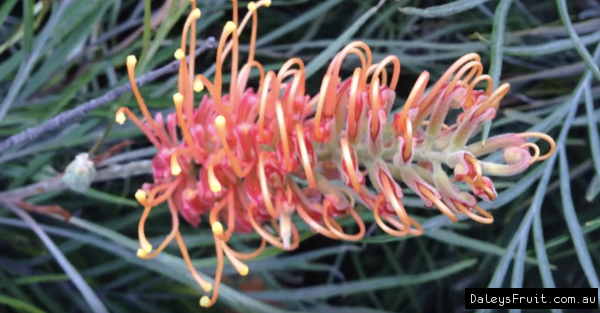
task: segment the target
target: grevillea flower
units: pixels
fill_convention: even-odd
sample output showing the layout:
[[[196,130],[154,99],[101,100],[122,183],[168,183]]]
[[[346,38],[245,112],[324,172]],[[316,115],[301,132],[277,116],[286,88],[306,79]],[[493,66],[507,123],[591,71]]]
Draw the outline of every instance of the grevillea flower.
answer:
[[[492,202],[497,195],[490,176],[511,176],[526,170],[532,162],[546,159],[555,150],[552,138],[540,133],[507,134],[491,138],[484,144],[467,142],[481,130],[482,125],[495,117],[499,102],[508,91],[508,85],[502,85],[493,92],[493,81],[483,71],[479,56],[475,54],[466,55],[453,64],[428,93],[424,93],[429,76],[427,72],[421,74],[401,112],[390,116],[401,67],[397,57],[389,56],[374,64],[369,46],[359,41],[350,44],[337,54],[330,64],[317,95],[312,96],[305,93],[306,74],[303,62],[297,58],[290,59],[277,71],[266,72],[254,56],[257,28],[257,8],[271,5],[269,0],[250,2],[244,20],[238,21],[238,2],[233,0],[233,19],[225,24],[217,49],[216,68],[213,82],[201,75],[194,76],[194,35],[187,46],[188,29],[195,35],[195,22],[201,15],[194,2],[184,27],[181,45],[174,57],[180,61],[178,91],[173,97],[175,112],[165,118],[159,113],[152,119],[134,80],[135,56],[128,56],[127,67],[133,90],[145,120],[141,121],[126,108],[119,109],[115,120],[122,124],[128,116],[159,150],[153,161],[153,183],[144,185],[135,195],[144,209],[139,225],[140,257],[146,259],[156,256],[173,240],[177,241],[187,266],[201,288],[212,295],[201,297],[200,306],[212,306],[217,299],[225,255],[241,276],[250,270],[242,261],[258,256],[268,243],[281,249],[294,250],[300,243],[298,231],[291,218],[296,213],[315,231],[329,238],[351,241],[359,241],[365,235],[365,224],[355,210],[355,198],[359,199],[374,212],[375,220],[382,230],[393,236],[420,235],[424,230],[406,211],[402,204],[402,183],[419,195],[427,207],[435,206],[453,221],[457,220],[456,214],[464,214],[481,223],[492,223],[493,217],[477,205],[477,198]],[[179,230],[179,213],[189,224],[198,227],[201,216],[207,215],[214,236],[217,260],[214,288],[195,271]],[[152,207],[167,201],[172,216],[172,231],[155,250],[145,237],[144,225]],[[261,245],[253,253],[234,252],[227,244],[233,233],[249,233],[255,231],[262,237]],[[248,58],[240,68],[238,36],[251,18],[252,24]],[[349,54],[356,54],[361,62],[349,79],[339,78],[342,64]],[[359,228],[356,234],[346,234],[334,218],[344,215],[351,215]],[[551,151],[542,157],[537,146],[526,141],[526,137],[538,137],[550,142]],[[503,151],[505,164],[486,163],[478,158],[499,150]],[[228,92],[223,91],[223,71],[229,52],[231,81]],[[257,90],[247,86],[252,68],[258,69],[260,76]],[[443,123],[451,108],[463,111],[450,127]],[[472,193],[460,191],[454,182],[464,182],[471,186]],[[193,94],[204,90],[208,91],[197,106]],[[486,90],[476,90],[477,83],[488,82]],[[454,179],[450,178],[445,168],[453,169]],[[333,180],[342,180],[342,186],[333,184]]]

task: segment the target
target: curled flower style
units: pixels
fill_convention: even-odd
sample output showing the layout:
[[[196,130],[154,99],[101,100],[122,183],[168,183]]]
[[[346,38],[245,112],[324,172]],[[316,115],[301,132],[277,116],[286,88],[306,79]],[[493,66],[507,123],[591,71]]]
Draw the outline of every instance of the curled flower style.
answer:
[[[188,32],[196,34],[195,25],[201,14],[194,1],[183,30],[181,46],[173,54],[180,61],[178,91],[173,97],[175,112],[164,118],[160,113],[152,117],[135,83],[134,74],[136,57],[127,57],[127,67],[134,94],[144,117],[143,123],[128,108],[119,108],[115,120],[122,124],[129,117],[159,150],[152,161],[154,181],[138,190],[135,197],[144,208],[138,227],[140,247],[137,253],[140,258],[151,259],[175,239],[190,271],[200,287],[211,296],[201,297],[200,306],[209,307],[217,300],[225,256],[240,275],[248,275],[249,269],[243,261],[257,257],[268,243],[283,250],[295,250],[300,244],[299,231],[291,219],[296,213],[312,230],[332,239],[358,241],[364,236],[366,226],[354,207],[357,198],[373,211],[376,223],[391,236],[421,235],[424,229],[405,212],[401,182],[418,195],[427,207],[435,206],[453,221],[457,221],[456,214],[463,214],[481,223],[492,223],[493,217],[477,205],[477,198],[490,202],[498,197],[490,176],[510,176],[524,171],[534,162],[545,159],[555,151],[553,139],[540,133],[506,134],[491,138],[484,144],[467,142],[481,130],[482,125],[494,118],[500,101],[509,90],[506,84],[494,90],[491,78],[484,74],[478,54],[467,54],[454,63],[428,93],[424,93],[430,75],[425,72],[419,77],[402,110],[390,117],[401,67],[398,57],[389,56],[374,64],[370,49],[364,42],[351,42],[337,54],[329,66],[317,95],[306,94],[306,73],[303,61],[292,57],[277,71],[266,71],[254,58],[257,34],[258,8],[270,6],[269,0],[248,3],[248,13],[239,22],[237,1],[233,0],[233,18],[223,28],[216,55],[216,70],[212,81],[202,75],[194,75],[194,35],[187,44]],[[202,216],[207,216],[214,237],[217,263],[214,285],[203,279],[195,270],[179,230],[179,214],[191,225],[198,227]],[[170,210],[173,229],[156,249],[146,239],[144,225],[153,207],[166,202]],[[240,253],[229,247],[228,242],[234,233],[258,233],[262,238],[260,246],[253,252]],[[248,56],[240,68],[239,35],[251,19],[251,32]],[[358,56],[360,64],[349,79],[340,79],[342,63],[351,54]],[[358,233],[346,233],[335,218],[349,215],[356,222]],[[478,159],[500,149],[504,152],[505,165],[485,162]],[[530,137],[537,137],[550,142],[551,151],[541,157],[539,147],[525,140]],[[450,127],[444,123],[451,108],[463,111]],[[249,87],[250,72],[255,68],[259,74],[258,88]],[[230,68],[229,90],[223,91],[224,67]],[[460,191],[455,182],[470,184],[472,193]],[[195,104],[195,93],[206,91],[199,104]],[[488,82],[486,90],[474,89],[482,81]],[[453,169],[454,181],[449,177],[444,167]],[[334,184],[332,180],[342,180],[342,186]]]

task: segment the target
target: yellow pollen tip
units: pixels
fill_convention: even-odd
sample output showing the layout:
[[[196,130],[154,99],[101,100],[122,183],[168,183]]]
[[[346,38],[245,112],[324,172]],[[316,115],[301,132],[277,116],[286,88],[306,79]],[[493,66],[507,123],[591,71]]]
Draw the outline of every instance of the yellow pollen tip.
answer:
[[[140,250],[139,248],[136,255],[140,256],[144,256],[151,252],[153,248],[151,244],[150,243],[146,241],[142,241]]]
[[[171,174],[174,176],[178,176],[182,171],[182,170],[175,156],[172,156],[171,159]]]
[[[202,82],[200,80],[196,80],[194,83],[193,88],[195,92],[200,92],[204,90],[204,86]]]
[[[179,105],[181,105],[183,101],[183,95],[179,94],[181,93],[177,93],[173,95],[173,100],[176,106]]]
[[[209,183],[209,187],[212,193],[217,193],[221,191],[221,185],[218,181],[214,180],[211,180]]]
[[[247,7],[249,11],[253,11],[256,10],[256,3],[254,2],[249,2],[247,6]]]
[[[181,48],[177,49],[175,53],[174,54],[174,55],[177,60],[181,60],[181,59],[185,58],[185,53],[180,49]]]
[[[225,25],[224,29],[225,29],[226,32],[231,33],[235,31],[236,29],[235,23],[231,21],[228,21]]]
[[[140,248],[141,249],[138,249],[136,254],[137,256],[137,257],[141,258],[147,255],[144,250]]]
[[[236,268],[239,274],[239,275],[243,276],[247,276],[249,272],[249,267],[243,263]]]
[[[268,0],[264,2],[264,6],[266,7],[270,7],[271,4],[271,0]]]
[[[119,125],[123,125],[126,120],[126,117],[123,111],[119,110],[116,114],[115,116],[115,120]]]
[[[214,222],[212,225],[212,230],[215,235],[219,235],[223,234],[223,225],[219,222]]]
[[[135,66],[137,62],[137,60],[135,56],[133,55],[129,55],[126,60],[127,65],[130,66]]]
[[[208,292],[212,291],[212,284],[208,283],[206,283],[202,285],[203,290],[208,293]]]
[[[225,125],[226,121],[226,120],[222,115],[218,115],[215,119],[215,125],[218,127],[223,127]]]
[[[197,9],[194,9],[191,13],[192,18],[197,19],[199,19],[201,17],[201,13],[200,9],[196,8]]]
[[[135,194],[135,198],[141,203],[146,201],[147,199],[147,195],[145,191],[140,189],[138,189]]]
[[[204,307],[208,307],[209,303],[210,305],[210,300],[207,296],[203,296],[200,300],[200,306]]]

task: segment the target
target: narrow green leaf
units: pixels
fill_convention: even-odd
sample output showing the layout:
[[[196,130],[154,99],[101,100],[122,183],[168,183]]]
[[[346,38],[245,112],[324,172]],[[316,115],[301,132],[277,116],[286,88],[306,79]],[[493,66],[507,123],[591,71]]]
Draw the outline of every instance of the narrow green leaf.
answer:
[[[410,15],[414,15],[427,18],[440,17],[450,16],[453,15],[470,10],[489,1],[490,0],[460,0],[437,6],[429,7],[425,9],[421,9],[412,7],[400,8],[399,11],[405,14]]]
[[[430,229],[422,235],[450,245],[462,247],[475,251],[497,256],[503,256],[507,254],[507,250],[495,244],[461,235],[454,232],[442,229]],[[526,262],[530,264],[539,264],[538,259],[527,257]]]
[[[53,282],[61,282],[70,280],[68,275],[62,274],[49,274],[45,275],[26,276],[17,278],[13,281],[18,285],[22,285],[35,284]]]
[[[584,92],[586,113],[588,122],[589,139],[589,143],[591,151],[593,164],[596,171],[596,175],[600,175],[600,138],[594,114],[594,100],[592,95],[591,86],[588,84],[585,88]]]
[[[490,69],[489,73],[495,85],[494,89],[499,87],[503,61],[504,38],[506,26],[506,19],[513,0],[501,0],[499,4],[497,5],[494,16],[494,20],[491,38],[491,47]],[[492,122],[490,121],[484,124],[481,136],[482,143],[486,143],[490,131]]]
[[[306,65],[306,78],[309,78],[327,62],[332,59],[339,50],[348,43],[349,40],[368,19],[377,12],[380,6],[374,6],[366,12],[359,18],[346,30],[329,46],[312,60],[311,62]]]
[[[130,199],[125,198],[118,196],[116,196],[91,188],[84,193],[85,196],[102,201],[109,203],[115,204],[124,205],[136,208],[139,206],[139,203]]]
[[[455,274],[473,266],[477,263],[477,259],[467,259],[443,268],[423,274],[397,276],[393,277],[377,278],[359,281],[355,281],[338,284],[334,284],[319,286],[294,289],[295,290],[271,291],[250,293],[254,297],[263,300],[276,300],[281,301],[321,299],[344,295],[348,295],[370,291],[397,287],[400,286],[409,286],[439,280]]]
[[[24,32],[23,41],[23,48],[27,55],[32,50],[33,44],[33,40],[34,22],[33,18],[34,10],[34,5],[32,0],[23,0],[23,28]]]
[[[567,7],[565,0],[556,0],[557,5],[560,17],[570,37],[575,48],[587,66],[588,70],[590,70],[596,79],[600,81],[600,71],[594,60],[587,50],[585,46],[581,41],[571,22]]]
[[[19,0],[6,0],[0,7],[0,26],[4,25],[4,22],[10,12],[17,2]]]
[[[0,295],[0,303],[1,303],[10,307],[18,311],[33,313],[46,313],[46,312],[30,304],[17,299],[12,298],[2,295]]]
[[[597,173],[592,179],[586,191],[586,200],[591,203],[600,192],[600,174]]]
[[[320,15],[324,14],[330,9],[342,2],[344,0],[329,0],[319,4],[315,6],[310,10],[303,14],[290,21],[278,28],[264,36],[261,36],[256,42],[256,47],[261,47],[280,38],[289,33],[297,30],[304,25],[313,21]]]
[[[108,311],[89,285],[88,285],[80,274],[73,266],[42,228],[39,225],[29,214],[15,206],[9,206],[10,209],[16,214],[26,223],[30,226],[32,231],[38,236],[55,259],[77,288],[87,303],[94,313],[108,313]]]
[[[569,177],[569,170],[567,156],[564,147],[558,150],[560,156],[559,167],[561,194],[563,209],[569,231],[581,265],[591,287],[594,288],[600,288],[600,283],[585,240],[582,231],[575,209],[573,202]],[[600,297],[600,289],[597,289],[599,295]]]
[[[544,56],[568,50],[573,49],[574,45],[571,39],[561,39],[559,40],[554,40],[545,44],[516,46],[505,47],[504,52],[505,54],[513,56],[527,56],[529,57]],[[600,31],[597,31],[592,34],[580,37],[580,41],[583,45],[587,45],[598,42],[600,39]]]

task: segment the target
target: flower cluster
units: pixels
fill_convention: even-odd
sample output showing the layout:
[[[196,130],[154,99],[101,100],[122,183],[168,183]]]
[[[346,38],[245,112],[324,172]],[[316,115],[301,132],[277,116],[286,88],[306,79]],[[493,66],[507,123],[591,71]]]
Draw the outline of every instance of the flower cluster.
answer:
[[[180,62],[178,91],[173,97],[175,112],[165,118],[159,113],[153,118],[146,107],[134,80],[135,56],[128,56],[127,67],[132,87],[145,121],[141,121],[126,108],[119,109],[115,120],[121,124],[129,117],[159,150],[152,162],[154,183],[142,186],[135,196],[145,209],[139,222],[140,258],[153,258],[175,239],[192,274],[202,288],[213,297],[203,296],[199,303],[207,308],[216,302],[225,256],[242,276],[250,271],[242,261],[258,256],[268,243],[281,249],[294,250],[300,243],[298,231],[291,218],[296,213],[316,232],[333,239],[359,241],[364,235],[366,226],[355,209],[355,199],[359,199],[373,211],[375,220],[382,230],[393,236],[420,235],[424,229],[405,212],[401,182],[420,196],[426,207],[435,206],[453,221],[457,221],[456,214],[464,214],[480,223],[492,223],[493,217],[477,205],[478,199],[493,201],[497,195],[490,176],[510,176],[524,171],[534,162],[547,158],[555,149],[551,137],[537,133],[507,134],[491,138],[485,143],[467,143],[481,129],[482,125],[494,118],[500,101],[509,90],[507,83],[494,90],[494,82],[484,72],[478,54],[468,54],[456,61],[425,95],[429,73],[421,74],[401,112],[391,114],[401,66],[397,57],[389,56],[374,64],[369,46],[359,41],[351,43],[338,53],[330,64],[317,95],[305,94],[306,75],[303,62],[297,58],[290,59],[277,71],[266,72],[254,56],[257,28],[257,8],[270,6],[270,0],[250,2],[244,19],[239,23],[237,1],[233,0],[233,20],[225,24],[217,49],[215,74],[212,82],[202,75],[194,75],[195,22],[201,15],[194,2],[184,27],[181,46],[174,54]],[[207,215],[213,231],[218,262],[214,287],[199,276],[193,267],[179,230],[179,213],[191,225],[198,226],[202,215]],[[167,201],[172,217],[172,231],[155,250],[145,237],[144,225],[152,207]],[[260,247],[252,253],[239,253],[226,244],[234,233],[248,233],[256,231],[263,238]],[[248,57],[240,68],[238,37],[251,19],[252,25]],[[357,55],[360,63],[349,79],[340,79],[341,64],[351,54]],[[359,228],[356,234],[345,233],[335,217],[351,215]],[[551,151],[542,157],[536,145],[526,141],[526,137],[538,137],[550,142]],[[504,152],[505,163],[498,164],[480,161],[481,157],[500,149]],[[223,91],[223,70],[228,53],[231,53],[229,90]],[[257,90],[247,86],[252,68],[261,74]],[[462,110],[452,125],[443,124],[450,110]],[[472,193],[460,191],[455,182],[470,184]],[[207,90],[199,104],[195,104],[194,93]],[[484,80],[488,85],[484,91],[475,87]],[[447,168],[453,169],[454,178],[448,177]],[[189,29],[192,34],[188,49],[187,38]],[[344,185],[334,185],[333,180],[341,180]]]

